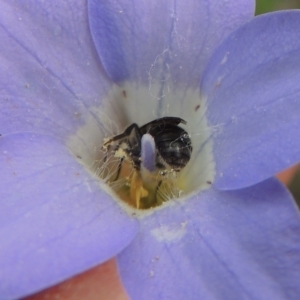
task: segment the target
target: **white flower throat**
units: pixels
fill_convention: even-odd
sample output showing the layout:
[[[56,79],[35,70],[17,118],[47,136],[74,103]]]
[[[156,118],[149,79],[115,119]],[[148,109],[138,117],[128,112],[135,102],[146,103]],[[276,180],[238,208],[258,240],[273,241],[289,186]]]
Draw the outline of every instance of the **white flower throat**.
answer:
[[[134,208],[145,209],[166,205],[173,199],[183,198],[191,193],[210,187],[215,175],[215,167],[212,150],[214,130],[207,125],[205,114],[205,101],[201,99],[199,89],[189,89],[181,90],[176,87],[172,88],[169,86],[168,91],[162,94],[160,85],[151,84],[151,91],[148,87],[128,82],[121,85],[115,85],[101,106],[93,108],[86,122],[69,141],[70,149],[90,171],[109,187],[108,191]]]

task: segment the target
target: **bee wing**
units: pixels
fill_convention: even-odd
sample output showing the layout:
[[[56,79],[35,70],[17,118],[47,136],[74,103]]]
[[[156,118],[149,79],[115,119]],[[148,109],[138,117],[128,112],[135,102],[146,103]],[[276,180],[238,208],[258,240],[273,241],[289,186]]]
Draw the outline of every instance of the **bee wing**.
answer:
[[[160,127],[166,125],[178,125],[181,124],[179,123],[186,124],[188,123],[184,120],[178,117],[163,117],[150,122],[146,124],[141,127],[140,128],[141,133],[144,134],[153,131],[154,128],[156,127]]]

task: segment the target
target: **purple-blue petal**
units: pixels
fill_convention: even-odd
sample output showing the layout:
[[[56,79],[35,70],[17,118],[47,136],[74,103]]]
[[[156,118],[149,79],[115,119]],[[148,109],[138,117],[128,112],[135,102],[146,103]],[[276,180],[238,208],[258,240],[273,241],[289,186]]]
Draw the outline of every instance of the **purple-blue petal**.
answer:
[[[131,299],[196,299],[298,299],[300,294],[300,268],[300,228],[299,213],[296,208],[293,200],[285,188],[273,178],[249,188],[233,191],[219,191],[209,190],[194,197],[185,203],[176,203],[172,208],[159,211],[140,221],[141,230],[133,242],[118,257],[120,273]]]
[[[0,128],[7,133],[11,132],[30,131],[51,134],[58,136],[65,136],[78,128],[89,113],[89,108],[100,104],[106,91],[108,84],[97,53],[94,47],[89,28],[86,1],[82,0],[76,1],[52,1],[48,2],[24,0],[25,1],[5,0],[0,2],[0,37],[1,41],[0,52],[1,63],[0,86],[1,91],[0,102]]]
[[[162,1],[153,1],[143,0],[135,1],[114,1],[89,0],[89,16],[92,35],[98,52],[105,69],[112,80],[116,82],[127,80],[133,80],[147,84],[153,79],[163,82],[170,75],[175,83],[188,86],[198,86],[201,75],[213,51],[225,36],[252,17],[254,12],[254,1],[250,0],[220,2],[216,0],[200,0],[178,1],[174,0]]]
[[[254,19],[237,30],[221,45],[213,56],[204,76],[201,86],[201,90],[204,96],[207,97],[209,126],[215,128],[214,141],[214,152],[217,168],[215,187],[221,189],[233,189],[240,188],[257,183],[294,164],[300,160],[300,141],[299,137],[300,119],[300,30],[300,11],[295,10],[267,14]]]
[[[114,256],[126,247],[136,234],[137,222],[129,217],[111,198],[101,187],[98,179],[91,176],[58,141],[49,136],[21,133],[0,137],[0,163],[1,167],[0,198],[0,299],[15,299],[35,292],[55,284],[104,262]]]

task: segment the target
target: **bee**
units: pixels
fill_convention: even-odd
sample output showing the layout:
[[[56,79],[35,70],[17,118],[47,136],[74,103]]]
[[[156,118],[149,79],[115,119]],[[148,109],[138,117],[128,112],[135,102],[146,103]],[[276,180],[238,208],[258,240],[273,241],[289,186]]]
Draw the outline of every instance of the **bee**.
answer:
[[[192,144],[189,134],[178,124],[187,124],[186,121],[178,117],[163,117],[152,121],[140,127],[135,122],[127,127],[124,132],[111,138],[105,139],[102,149],[107,153],[111,151],[113,156],[119,158],[119,163],[116,176],[114,182],[119,178],[122,167],[124,161],[128,162],[132,165],[133,171],[130,181],[130,198],[135,202],[138,209],[140,205],[140,199],[148,196],[148,191],[144,188],[142,179],[140,173],[142,161],[141,156],[142,145],[141,142],[143,135],[150,134],[153,138],[155,143],[156,151],[155,165],[161,176],[170,172],[179,172],[185,167],[191,158],[192,150]],[[156,194],[160,187],[162,180],[159,180],[155,192]]]

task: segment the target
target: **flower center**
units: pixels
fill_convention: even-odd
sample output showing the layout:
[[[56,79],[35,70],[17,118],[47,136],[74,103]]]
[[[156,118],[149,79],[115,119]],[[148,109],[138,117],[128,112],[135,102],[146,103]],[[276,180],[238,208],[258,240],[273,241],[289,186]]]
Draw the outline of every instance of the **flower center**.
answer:
[[[210,187],[213,181],[215,173],[215,167],[212,149],[213,145],[212,137],[215,129],[208,127],[205,115],[205,101],[201,98],[199,89],[187,89],[181,90],[177,87],[169,87],[168,92],[163,94],[160,85],[151,85],[151,88],[134,83],[127,82],[121,85],[114,85],[101,106],[90,109],[85,125],[78,129],[75,135],[70,138],[69,145],[72,152],[93,174],[99,178],[103,188],[103,183],[107,185],[106,190],[132,207],[140,209],[146,209],[168,205],[177,198],[184,199],[188,195]]]

